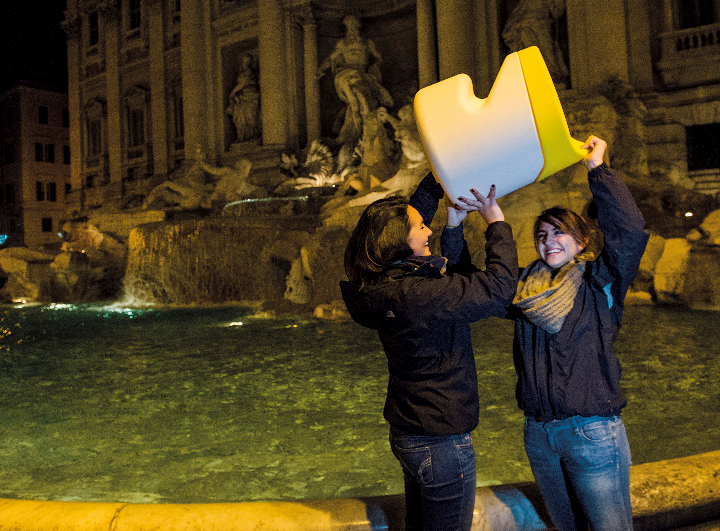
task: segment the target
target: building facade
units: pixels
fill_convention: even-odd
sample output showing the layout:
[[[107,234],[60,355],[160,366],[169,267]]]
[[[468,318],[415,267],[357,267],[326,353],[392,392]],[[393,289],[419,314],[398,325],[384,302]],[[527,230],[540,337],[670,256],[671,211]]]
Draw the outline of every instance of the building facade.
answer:
[[[60,233],[66,217],[65,199],[70,192],[70,142],[69,127],[70,123],[67,94],[33,86],[20,84],[0,94],[0,248],[11,246],[23,246],[38,250],[58,250],[61,243]]]
[[[229,166],[239,158],[251,159],[256,182],[273,179],[283,153],[300,151],[316,138],[337,138],[337,123],[345,108],[337,78],[322,73],[324,61],[335,53],[347,30],[343,23],[350,14],[360,22],[362,37],[372,40],[377,59],[378,79],[393,99],[392,113],[410,102],[418,89],[459,73],[469,73],[478,97],[486,97],[506,54],[531,45],[539,46],[561,96],[590,93],[609,82],[642,103],[642,131],[637,133],[646,145],[649,171],[695,182],[699,190],[717,193],[720,156],[711,141],[720,126],[720,0],[474,0],[132,0],[68,0],[64,25],[68,38],[71,179],[70,206],[77,213],[101,208],[134,209],[152,188],[199,160]]]

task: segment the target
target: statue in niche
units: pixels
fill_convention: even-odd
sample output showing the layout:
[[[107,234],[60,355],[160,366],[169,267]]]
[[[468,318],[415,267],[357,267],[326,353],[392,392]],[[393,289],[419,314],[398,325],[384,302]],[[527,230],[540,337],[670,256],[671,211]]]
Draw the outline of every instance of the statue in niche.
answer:
[[[362,136],[365,116],[381,105],[389,107],[393,106],[393,100],[389,93],[381,84],[380,66],[382,57],[371,40],[363,38],[360,34],[360,22],[355,16],[346,16],[343,22],[346,27],[346,36],[337,42],[334,50],[330,56],[326,58],[320,66],[317,75],[319,80],[329,68],[334,76],[334,85],[339,98],[347,105],[345,112],[344,121],[337,139],[338,144],[354,146]]]
[[[511,12],[501,35],[512,53],[533,46],[537,46],[541,53],[553,80],[556,84],[567,84],[569,77],[569,72],[564,60],[559,44],[553,34],[554,23],[565,13],[566,7],[565,0],[520,0],[515,9]]]
[[[237,133],[237,142],[243,142],[259,138],[261,134],[260,113],[260,90],[256,71],[253,65],[253,55],[245,52],[240,59],[240,67],[236,85],[229,94],[228,103],[226,113],[231,116]]]

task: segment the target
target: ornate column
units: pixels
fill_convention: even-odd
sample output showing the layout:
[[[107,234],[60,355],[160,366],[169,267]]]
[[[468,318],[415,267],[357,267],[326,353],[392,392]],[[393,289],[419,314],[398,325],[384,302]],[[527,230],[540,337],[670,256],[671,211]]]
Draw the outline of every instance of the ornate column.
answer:
[[[76,10],[72,9],[69,1],[65,21],[61,24],[67,36],[68,88],[68,108],[70,120],[69,135],[71,160],[70,173],[71,193],[66,198],[66,207],[71,210],[81,210],[81,205],[83,154],[83,148],[81,130],[81,91],[80,87],[81,49],[81,21]]]
[[[588,89],[602,82],[609,77],[615,75],[625,80],[629,80],[628,52],[624,0],[606,0],[602,2],[587,2],[583,0],[567,0],[567,13],[570,60],[571,85],[573,89]]]
[[[167,111],[165,89],[167,84],[165,68],[164,47],[164,40],[162,4],[159,0],[153,0],[148,3],[149,31],[149,51],[151,123],[151,136],[154,173],[165,175],[168,170],[168,156]]]
[[[433,84],[438,81],[438,71],[436,53],[435,26],[435,21],[433,11],[433,0],[417,0],[416,9],[417,40],[418,44],[418,73],[419,89]]]
[[[288,125],[286,117],[286,78],[285,25],[283,21],[283,14],[279,0],[258,0],[259,38],[259,75],[261,91],[261,114],[264,145],[283,145],[287,142],[288,134]]]
[[[312,140],[319,139],[321,132],[321,127],[319,111],[320,107],[320,99],[319,82],[317,78],[318,62],[317,37],[317,27],[316,20],[312,11],[312,6],[307,5],[300,15],[302,21],[303,35],[304,69],[305,107],[307,135],[308,145]]]
[[[120,34],[122,30],[122,14],[118,3],[107,3],[102,6],[101,14],[105,22],[106,91],[107,103],[107,138],[103,139],[104,149],[108,157],[108,169],[110,182],[118,187],[122,180],[122,150],[125,143],[122,134],[120,72]]]
[[[197,153],[209,153],[207,124],[208,116],[206,105],[207,97],[207,83],[205,77],[206,70],[205,63],[205,37],[202,30],[204,26],[200,21],[204,20],[202,5],[202,0],[183,0],[181,19],[181,67],[183,83],[183,97],[185,156],[186,160],[194,160]]]
[[[444,0],[436,2],[439,75],[440,81],[460,73],[465,73],[474,78],[475,72],[475,45],[473,33],[473,20],[474,4],[469,0],[457,0],[449,1]],[[474,84],[478,81],[473,79]]]

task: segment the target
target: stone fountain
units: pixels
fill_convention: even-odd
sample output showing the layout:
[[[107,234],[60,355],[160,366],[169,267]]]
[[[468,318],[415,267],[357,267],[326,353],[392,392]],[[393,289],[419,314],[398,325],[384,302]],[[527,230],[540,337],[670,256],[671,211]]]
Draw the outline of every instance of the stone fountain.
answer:
[[[141,208],[119,212],[100,212],[65,226],[66,240],[61,253],[55,256],[19,248],[0,250],[0,264],[8,279],[0,294],[3,300],[74,302],[121,300],[128,304],[193,305],[235,303],[253,304],[265,311],[313,313],[323,318],[344,315],[338,285],[344,276],[342,263],[345,244],[362,210],[372,201],[392,194],[408,197],[429,169],[409,104],[394,114],[380,106],[365,114],[362,134],[352,149],[329,141],[315,140],[301,153],[284,154],[277,162],[274,181],[254,182],[250,160],[240,159],[230,166],[212,166],[199,154],[181,177],[160,184],[146,198]],[[609,163],[622,174],[644,213],[652,236],[628,301],[643,303],[681,304],[696,308],[720,309],[720,199],[695,192],[657,170],[648,169],[641,132],[642,106],[636,100],[619,105],[603,95],[563,95],[563,104],[573,138],[586,138],[591,132],[609,141]],[[500,203],[514,231],[522,267],[536,256],[531,234],[534,217],[545,208],[558,204],[586,212],[590,201],[584,166],[579,164],[501,198]],[[470,215],[464,229],[475,263],[484,263],[484,225],[479,216]],[[439,235],[445,219],[442,208],[430,227]],[[432,252],[440,252],[435,241]]]

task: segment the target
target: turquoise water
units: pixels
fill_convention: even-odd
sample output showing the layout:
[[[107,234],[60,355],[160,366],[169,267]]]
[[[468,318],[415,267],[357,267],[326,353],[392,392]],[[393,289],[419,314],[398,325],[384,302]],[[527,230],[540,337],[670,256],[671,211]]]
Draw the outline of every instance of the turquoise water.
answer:
[[[175,503],[370,496],[403,492],[402,475],[387,442],[387,425],[381,416],[386,384],[385,358],[375,333],[350,322],[338,323],[296,317],[254,318],[250,309],[235,307],[196,309],[136,309],[55,305],[0,309],[0,496],[30,499]],[[720,449],[719,399],[720,371],[719,313],[648,307],[629,307],[617,349],[624,365],[624,384],[630,402],[624,413],[635,464]],[[515,377],[510,355],[512,323],[494,319],[473,325],[481,399],[481,422],[473,434],[477,457],[479,486],[532,480],[522,446],[522,414],[517,410],[514,395]]]

